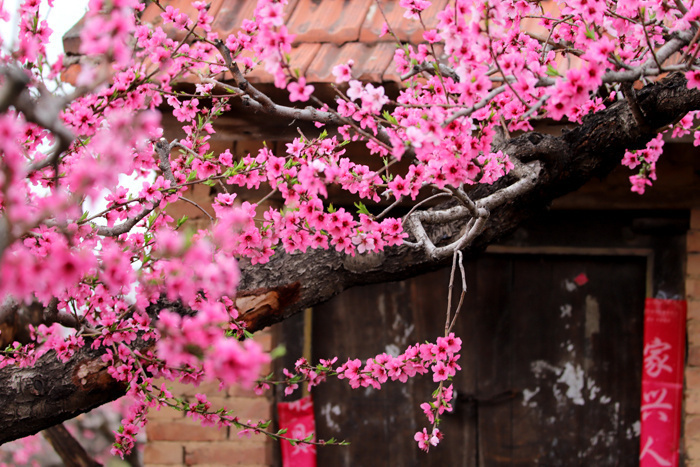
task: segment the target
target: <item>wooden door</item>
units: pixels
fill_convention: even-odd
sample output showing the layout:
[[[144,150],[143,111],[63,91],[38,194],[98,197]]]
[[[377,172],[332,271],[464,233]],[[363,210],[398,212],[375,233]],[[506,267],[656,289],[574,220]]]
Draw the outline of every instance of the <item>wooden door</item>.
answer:
[[[382,390],[348,388],[346,381],[333,381],[314,389],[317,430],[321,438],[335,437],[351,441],[351,446],[320,448],[317,465],[348,466],[377,466],[634,465],[638,457],[643,313],[646,278],[646,258],[630,256],[517,255],[491,254],[467,262],[468,296],[455,331],[463,340],[459,371],[453,383],[458,395],[454,413],[445,416],[441,428],[446,438],[427,455],[418,449],[412,435],[428,425],[419,404],[429,400],[436,386],[429,377],[415,378],[406,384],[388,382]],[[410,344],[434,339],[444,331],[448,271],[441,271],[411,280],[352,289],[314,311],[313,359],[335,356],[365,359],[382,352],[401,353]]]

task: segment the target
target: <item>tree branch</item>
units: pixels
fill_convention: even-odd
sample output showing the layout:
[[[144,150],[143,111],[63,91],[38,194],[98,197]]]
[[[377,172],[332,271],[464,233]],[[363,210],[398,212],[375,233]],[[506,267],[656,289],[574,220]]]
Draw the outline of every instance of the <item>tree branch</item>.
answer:
[[[645,130],[638,125],[627,102],[621,101],[600,112],[586,117],[582,123],[559,137],[531,132],[507,141],[500,150],[524,164],[538,161],[541,168],[531,187],[517,197],[506,196],[503,202],[492,197],[519,186],[515,175],[508,175],[491,186],[479,186],[468,195],[477,205],[492,206],[489,220],[481,234],[462,251],[469,257],[478,254],[490,244],[513,231],[521,223],[542,211],[554,199],[576,190],[591,178],[604,176],[618,165],[626,149],[641,148],[657,134],[656,130],[676,121],[690,111],[700,109],[700,90],[688,90],[686,80],[680,73],[638,91],[636,98],[651,130]],[[303,254],[276,253],[267,264],[253,266],[241,261],[241,280],[236,304],[250,331],[256,331],[289,317],[313,305],[326,301],[344,290],[357,285],[405,279],[445,266],[452,258],[434,259],[424,250],[404,245],[390,248],[381,253],[349,257],[330,250],[313,250]],[[68,363],[62,363],[51,353],[40,358],[34,367],[26,368],[7,367],[0,370],[0,420],[4,429],[0,433],[0,443],[27,436],[124,395],[125,388],[110,377],[98,351],[87,347],[80,349]],[[438,246],[451,243],[463,235],[464,220],[456,220],[445,224],[425,226],[426,233]],[[162,302],[152,305],[151,312],[167,307],[185,313],[189,311],[168,303]]]

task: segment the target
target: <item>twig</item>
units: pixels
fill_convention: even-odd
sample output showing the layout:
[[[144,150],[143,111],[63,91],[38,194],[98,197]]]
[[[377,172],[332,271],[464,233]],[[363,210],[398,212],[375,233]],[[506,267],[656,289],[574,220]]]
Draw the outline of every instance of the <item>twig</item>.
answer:
[[[148,215],[155,209],[155,205],[149,206],[147,205],[141,212],[134,217],[126,221],[121,224],[110,227],[101,226],[97,227],[97,234],[103,236],[116,237],[128,232],[139,222]]]
[[[647,31],[645,22],[643,17],[641,26],[644,33],[645,39],[650,52],[659,70],[663,72],[663,68],[656,55],[652,44]],[[639,11],[640,18],[641,16],[641,8]]]
[[[212,224],[214,222],[214,218],[202,207],[197,203],[194,201],[180,195],[179,199],[188,203],[194,206],[204,213],[209,219]]]
[[[494,89],[483,99],[476,104],[469,108],[461,111],[457,112],[451,116],[443,122],[443,127],[447,126],[455,120],[461,117],[468,116],[487,105],[491,100],[499,94],[505,91],[506,87],[505,84]]]
[[[455,251],[453,255],[452,268],[451,266],[450,278],[448,288],[448,297],[446,314],[445,331],[445,335],[447,335],[449,327],[451,320],[452,298],[457,259],[459,251]]]
[[[269,199],[276,193],[279,191],[277,190],[279,189],[275,188],[256,203],[259,205],[260,205]]]
[[[682,0],[675,0],[676,7],[677,7],[680,12],[684,15],[687,14],[688,10],[687,9],[683,3]]]
[[[438,75],[438,73],[433,65],[437,64],[439,73],[452,79],[456,82],[460,82],[459,76],[457,74],[452,68],[438,62],[431,63],[425,62],[414,66],[409,72],[405,74],[400,77],[401,81],[404,81],[412,77],[421,72],[427,72],[434,75]]]
[[[446,335],[450,333],[453,329],[462,307],[467,290],[466,278],[466,274],[464,268],[463,259],[463,255],[461,251],[457,249],[457,255],[460,257],[458,262],[462,281],[462,291],[460,295],[460,298],[451,323],[446,331]]]
[[[403,196],[399,196],[392,204],[385,209],[378,215],[375,218],[375,220],[378,220],[382,218],[386,215],[403,200]]]

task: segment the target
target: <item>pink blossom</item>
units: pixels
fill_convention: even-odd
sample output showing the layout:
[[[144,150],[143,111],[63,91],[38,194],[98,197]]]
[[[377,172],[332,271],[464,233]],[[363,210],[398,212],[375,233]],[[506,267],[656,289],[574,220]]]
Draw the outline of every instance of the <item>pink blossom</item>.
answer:
[[[350,60],[345,64],[341,64],[337,65],[333,68],[332,73],[335,77],[335,82],[339,84],[340,83],[346,82],[350,81],[351,77],[351,69],[354,64],[354,60]]]
[[[290,94],[289,98],[291,102],[300,101],[304,102],[308,101],[310,96],[314,89],[313,85],[306,85],[306,80],[302,77],[295,81],[290,82],[287,88]]]

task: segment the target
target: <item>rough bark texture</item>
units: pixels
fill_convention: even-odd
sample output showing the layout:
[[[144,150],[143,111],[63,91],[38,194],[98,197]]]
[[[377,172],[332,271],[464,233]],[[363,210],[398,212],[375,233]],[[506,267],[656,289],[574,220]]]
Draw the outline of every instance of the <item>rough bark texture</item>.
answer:
[[[627,103],[619,102],[607,109],[589,117],[581,124],[558,137],[531,132],[505,142],[504,152],[525,162],[540,160],[544,166],[535,188],[525,195],[492,211],[486,230],[464,252],[469,255],[477,254],[494,241],[510,233],[521,223],[548,206],[551,201],[578,188],[594,176],[603,177],[619,163],[625,149],[641,147],[656,134],[655,130],[678,120],[690,111],[700,109],[700,91],[687,89],[685,79],[678,74],[638,91],[636,99],[646,120],[639,126]],[[430,259],[423,251],[403,246],[389,249],[381,254],[348,257],[332,251],[318,250],[293,255],[277,253],[267,265],[242,266],[243,274],[237,304],[250,330],[255,331],[280,321],[308,307],[325,301],[346,289],[357,285],[403,279],[436,269],[445,264]],[[97,351],[85,348],[64,365],[50,353],[41,358],[34,368],[7,368],[0,370],[0,423],[4,426],[0,434],[0,444],[34,433],[121,396],[126,389],[109,377]],[[462,225],[433,226],[429,234],[434,241],[455,239]],[[513,181],[505,179],[493,186],[479,188],[470,194],[475,200]]]

